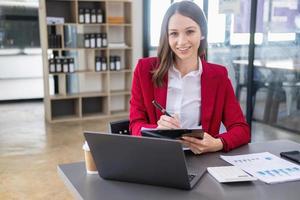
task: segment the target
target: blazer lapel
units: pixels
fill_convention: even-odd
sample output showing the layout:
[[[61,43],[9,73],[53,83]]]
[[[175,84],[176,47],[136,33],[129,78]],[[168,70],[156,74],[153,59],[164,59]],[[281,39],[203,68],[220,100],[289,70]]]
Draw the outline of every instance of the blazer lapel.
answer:
[[[217,86],[218,86],[217,82],[215,78],[216,77],[214,72],[210,69],[209,64],[204,60],[202,60],[202,65],[203,69],[201,77],[201,123],[204,130],[207,131],[209,130],[210,121],[212,120],[212,115],[214,111],[215,100],[217,92]]]
[[[168,76],[167,74],[164,78],[164,83],[162,87],[155,87],[154,85],[154,97],[157,102],[164,108],[166,108],[167,89],[168,87]],[[157,108],[156,111],[156,119],[158,120],[162,114]]]

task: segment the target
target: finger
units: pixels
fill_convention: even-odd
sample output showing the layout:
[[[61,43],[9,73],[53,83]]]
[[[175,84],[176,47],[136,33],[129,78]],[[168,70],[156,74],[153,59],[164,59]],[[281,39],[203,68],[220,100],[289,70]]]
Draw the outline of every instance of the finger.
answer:
[[[196,137],[183,136],[182,139],[188,142],[193,143],[198,145],[202,145],[202,140],[195,138]]]
[[[177,126],[167,121],[161,119],[158,121],[158,125],[163,128],[175,129],[178,128]]]
[[[173,124],[177,127],[180,128],[180,122],[178,118],[171,117],[164,115],[163,118],[163,120],[165,120]]]
[[[193,143],[192,143],[182,140],[182,142],[181,140],[182,144],[190,148],[191,151],[196,154],[199,154],[203,152],[202,148]]]
[[[179,121],[180,121],[179,118],[179,114],[177,113],[176,112],[173,116],[173,118]]]
[[[191,148],[190,146],[190,149],[193,153],[197,155],[201,154],[201,151],[197,150],[199,149]]]
[[[180,124],[178,120],[172,117],[166,116],[167,115],[162,115],[160,119],[161,121],[166,122],[167,122],[173,125],[173,127],[178,128],[180,128]]]

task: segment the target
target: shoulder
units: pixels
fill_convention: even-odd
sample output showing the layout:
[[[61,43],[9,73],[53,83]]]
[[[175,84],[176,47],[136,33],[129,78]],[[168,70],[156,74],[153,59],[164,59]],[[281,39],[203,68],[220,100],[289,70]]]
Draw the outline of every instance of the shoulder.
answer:
[[[158,66],[159,60],[157,57],[149,57],[145,58],[139,59],[135,69],[136,74],[137,73],[148,73],[152,71]]]
[[[204,61],[208,72],[214,75],[215,76],[226,78],[228,77],[228,73],[226,67],[222,65],[217,64]]]

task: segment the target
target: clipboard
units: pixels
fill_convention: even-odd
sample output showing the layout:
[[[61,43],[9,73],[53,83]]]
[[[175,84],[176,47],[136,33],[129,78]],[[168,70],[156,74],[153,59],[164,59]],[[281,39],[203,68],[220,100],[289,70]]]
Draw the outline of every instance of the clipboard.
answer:
[[[185,136],[194,137],[198,139],[203,139],[204,131],[201,129],[143,129],[145,130],[141,130],[142,136],[147,137],[163,138],[168,139],[181,139],[182,136]]]

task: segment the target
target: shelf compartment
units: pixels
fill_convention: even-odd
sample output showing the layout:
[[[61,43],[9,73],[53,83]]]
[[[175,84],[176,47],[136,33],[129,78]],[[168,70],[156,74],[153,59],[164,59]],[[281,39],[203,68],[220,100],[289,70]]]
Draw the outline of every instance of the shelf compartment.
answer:
[[[120,91],[129,91],[131,90],[132,74],[133,73],[111,73],[110,76],[110,89],[111,93],[117,92]]]
[[[116,56],[120,57],[121,66],[121,70],[131,70],[132,68],[132,61],[131,57],[132,55],[132,51],[130,50],[111,50],[110,48],[109,52],[109,56]],[[110,60],[108,60],[108,63],[110,63]],[[113,69],[112,71],[114,71]]]
[[[93,93],[107,93],[108,91],[108,85],[107,87],[108,79],[108,74],[106,73],[78,73],[76,74],[68,74],[66,77],[66,93],[69,94]]]
[[[109,114],[108,113],[108,107],[106,106],[108,102],[108,97],[97,96],[95,97],[83,97],[82,100],[82,116],[85,117],[101,116]]]
[[[107,4],[107,13],[109,13],[106,17],[106,22],[110,24],[129,24],[132,22],[131,19],[131,12],[132,14],[131,7],[131,2],[121,1],[108,1]]]
[[[132,27],[130,26],[124,26],[118,25],[120,26],[109,26],[107,30],[108,30],[108,47],[111,48],[124,48],[122,49],[130,48],[132,45],[132,32],[131,34]]]
[[[67,23],[76,23],[76,1],[65,0],[57,1],[48,1],[50,0],[46,1],[46,16],[49,17],[60,17],[64,18],[64,22]]]
[[[112,95],[110,98],[110,108],[111,114],[125,114],[126,116],[126,113],[129,114],[129,106],[130,94],[120,94],[118,95]]]
[[[79,113],[79,99],[77,98],[73,98],[69,99],[61,99],[51,100],[51,106],[52,114],[51,116],[52,120],[62,119],[73,118],[79,118],[80,114]]]
[[[78,0],[78,12],[79,14],[79,9],[89,9],[91,11],[93,9],[98,10],[96,9],[101,9],[102,13],[102,23],[91,23],[91,21],[90,19],[90,23],[79,23],[82,24],[102,24],[106,22],[105,19],[106,12],[105,5],[105,1],[99,1],[87,0],[89,1],[82,0]],[[79,15],[77,18],[78,24],[79,22]],[[90,14],[91,16],[91,13]]]
[[[47,25],[47,30],[48,40],[47,42],[48,48],[63,48],[63,30],[61,25]]]

